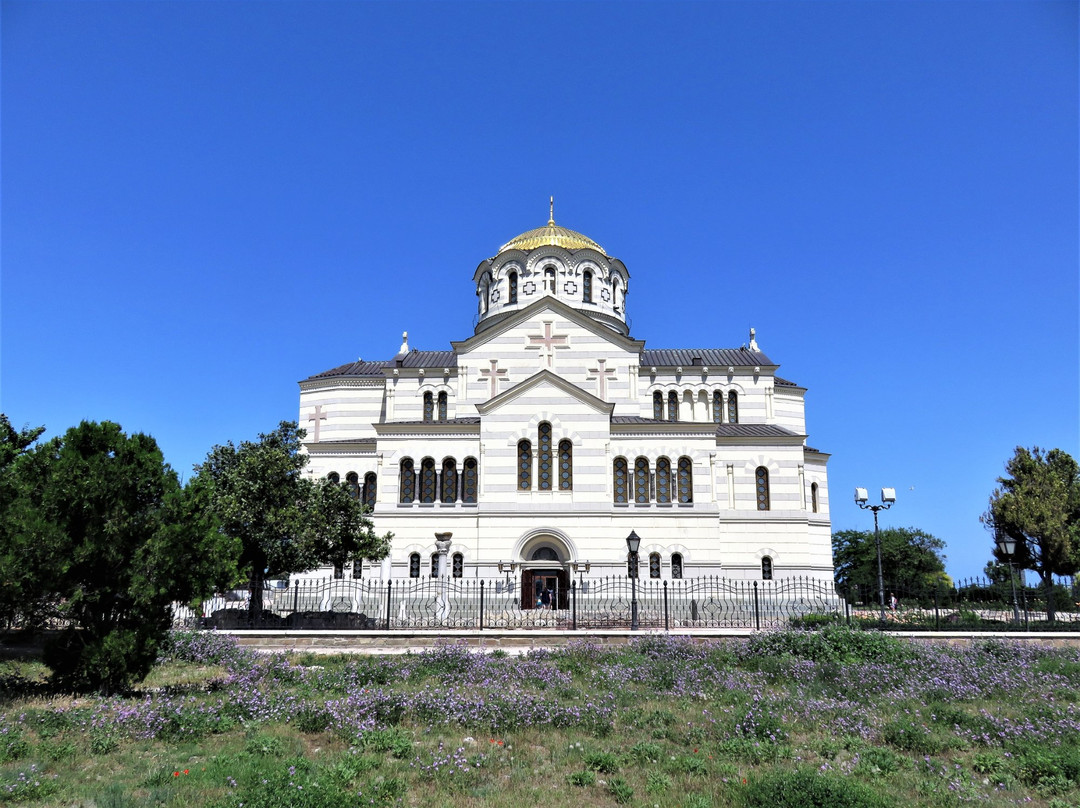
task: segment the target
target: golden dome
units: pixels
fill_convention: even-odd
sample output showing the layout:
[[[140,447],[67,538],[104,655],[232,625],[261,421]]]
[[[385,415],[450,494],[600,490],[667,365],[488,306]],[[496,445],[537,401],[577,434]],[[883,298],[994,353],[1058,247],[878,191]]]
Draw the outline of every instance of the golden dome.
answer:
[[[552,213],[546,226],[528,231],[519,235],[505,244],[498,250],[498,254],[511,250],[529,251],[544,246],[557,246],[572,251],[584,249],[592,249],[606,256],[608,255],[601,246],[591,239],[578,232],[556,225],[553,216],[553,199],[552,202]]]

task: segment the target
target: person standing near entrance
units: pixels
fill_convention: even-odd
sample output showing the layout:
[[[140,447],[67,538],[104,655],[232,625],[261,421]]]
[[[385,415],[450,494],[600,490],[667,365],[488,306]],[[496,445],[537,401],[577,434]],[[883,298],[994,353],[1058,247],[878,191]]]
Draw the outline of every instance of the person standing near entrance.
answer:
[[[541,603],[543,609],[551,609],[551,601],[552,601],[550,588],[545,587],[541,594]]]

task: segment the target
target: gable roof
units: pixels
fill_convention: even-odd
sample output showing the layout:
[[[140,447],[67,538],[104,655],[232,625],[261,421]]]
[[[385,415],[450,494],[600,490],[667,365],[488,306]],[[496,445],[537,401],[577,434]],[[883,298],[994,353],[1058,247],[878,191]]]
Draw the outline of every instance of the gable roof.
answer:
[[[777,367],[763,352],[750,350],[743,347],[735,349],[650,349],[641,351],[641,362],[643,366],[678,366],[689,367],[704,366],[708,367],[731,366],[762,366]]]
[[[555,297],[545,296],[524,308],[512,313],[484,330],[462,341],[452,341],[451,344],[458,354],[469,352],[511,329],[533,318],[536,314],[545,309],[550,309],[569,320],[594,334],[610,341],[622,349],[632,353],[640,353],[644,348],[645,343],[622,335],[587,314],[577,310]]]
[[[569,396],[587,405],[600,412],[612,413],[615,405],[607,402],[585,391],[558,375],[547,369],[542,370],[485,402],[475,405],[479,413],[483,415],[495,410],[541,384],[546,382],[559,389]]]

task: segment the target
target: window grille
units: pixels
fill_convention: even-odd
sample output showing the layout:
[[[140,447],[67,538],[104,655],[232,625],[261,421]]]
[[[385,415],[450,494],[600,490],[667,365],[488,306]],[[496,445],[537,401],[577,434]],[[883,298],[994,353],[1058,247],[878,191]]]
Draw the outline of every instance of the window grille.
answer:
[[[441,500],[444,503],[452,503],[457,501],[457,476],[456,463],[454,459],[450,458],[443,461],[442,471]]]
[[[671,577],[674,579],[681,579],[683,576],[683,556],[679,553],[673,553],[671,557]]]
[[[723,394],[719,391],[715,391],[713,394],[712,409],[713,422],[720,425],[723,421]]]
[[[433,458],[427,457],[422,460],[420,476],[420,503],[434,503],[436,496],[436,477],[435,462]]]
[[[773,565],[771,557],[767,556],[763,556],[761,563],[762,577],[763,580],[773,580]]]
[[[508,304],[516,304],[518,301],[518,276],[516,272],[511,272],[508,277],[508,286],[509,290],[508,295]]]
[[[763,467],[758,467],[755,474],[756,480],[756,487],[757,509],[761,511],[765,511],[770,510],[769,475],[767,468]]]
[[[656,469],[656,501],[659,503],[671,503],[671,464],[669,458],[662,457],[657,460]]]
[[[736,391],[730,391],[728,394],[728,422],[732,424],[738,424],[738,397]]]
[[[462,502],[472,504],[477,502],[478,490],[478,467],[476,458],[465,458],[463,473]]]
[[[659,553],[654,552],[649,555],[649,570],[651,579],[659,579],[661,576],[661,558]]]
[[[438,421],[443,422],[447,421],[448,407],[448,397],[446,392],[440,392],[438,395]]]
[[[678,393],[674,391],[670,391],[668,395],[668,421],[673,422],[678,421],[678,416],[679,400]]]
[[[613,461],[614,493],[614,503],[626,503],[628,500],[628,466],[626,458],[618,457]]]
[[[653,393],[653,418],[657,420],[663,420],[664,414],[664,402],[663,395],[659,390]]]
[[[648,503],[650,500],[650,472],[648,459],[644,457],[638,457],[635,463],[634,483],[635,503]]]
[[[430,560],[430,577],[434,578],[439,576],[439,552],[431,553]]]
[[[355,500],[360,498],[359,482],[358,475],[354,472],[349,472],[346,477],[346,482],[349,495]]]
[[[409,578],[420,578],[420,553],[412,553],[409,558]]]
[[[335,484],[340,484],[340,475],[336,472],[330,472],[327,476],[328,481]]]
[[[545,421],[539,425],[538,434],[538,490],[552,490],[552,432],[551,425]]]
[[[592,282],[593,276],[591,271],[586,270],[583,274],[583,302],[588,303],[593,303],[592,294]]]
[[[434,400],[432,392],[425,392],[423,396],[423,422],[432,422],[434,418]]]
[[[693,501],[692,461],[689,457],[684,456],[679,459],[678,464],[678,497],[680,503],[689,503]]]
[[[415,501],[415,480],[414,461],[409,458],[405,458],[401,461],[400,468],[399,486],[400,492],[399,499],[401,503],[409,504]]]
[[[559,442],[559,486],[560,490],[572,490],[573,486],[572,459],[572,443],[568,440],[564,440]]]
[[[462,553],[455,553],[452,557],[452,577],[457,578],[463,578],[463,572],[464,562]]]
[[[362,504],[374,509],[376,501],[377,489],[377,475],[373,472],[369,472],[365,474],[362,497]]]
[[[532,460],[531,443],[527,440],[521,440],[518,445],[518,490],[531,490],[531,466]]]

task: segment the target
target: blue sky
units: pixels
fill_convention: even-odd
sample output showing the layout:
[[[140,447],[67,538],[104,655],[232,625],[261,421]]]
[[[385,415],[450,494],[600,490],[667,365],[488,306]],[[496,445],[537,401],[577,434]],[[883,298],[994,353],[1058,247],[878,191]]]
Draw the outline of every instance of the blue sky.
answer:
[[[545,223],[552,194],[558,223],[591,236],[629,267],[632,334],[654,348],[739,346],[751,327],[783,376],[806,386],[809,444],[829,453],[833,529],[872,528],[872,518],[852,504],[852,487],[896,486],[899,500],[881,524],[918,527],[944,539],[953,576],[977,575],[989,557],[990,539],[977,520],[1016,445],[1058,447],[1078,456],[1078,4],[1033,2],[400,3],[6,2],[2,4],[0,408],[17,424],[45,424],[52,436],[88,417],[155,435],[171,465],[187,477],[213,444],[248,439],[298,414],[298,379],[357,358],[389,359],[407,329],[414,348],[441,349],[473,332],[473,269],[512,236]]]

